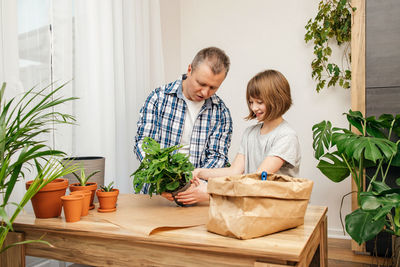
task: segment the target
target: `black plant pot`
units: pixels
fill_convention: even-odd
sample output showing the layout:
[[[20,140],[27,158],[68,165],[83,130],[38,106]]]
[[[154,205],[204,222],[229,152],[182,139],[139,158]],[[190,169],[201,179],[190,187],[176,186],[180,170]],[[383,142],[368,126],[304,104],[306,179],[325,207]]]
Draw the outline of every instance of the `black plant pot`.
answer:
[[[173,197],[176,204],[183,207],[188,207],[196,205],[194,204],[184,204],[178,201],[176,201],[178,200],[174,197],[180,192],[186,191],[190,187],[191,183],[189,182],[187,182],[184,186],[172,192],[171,193]]]

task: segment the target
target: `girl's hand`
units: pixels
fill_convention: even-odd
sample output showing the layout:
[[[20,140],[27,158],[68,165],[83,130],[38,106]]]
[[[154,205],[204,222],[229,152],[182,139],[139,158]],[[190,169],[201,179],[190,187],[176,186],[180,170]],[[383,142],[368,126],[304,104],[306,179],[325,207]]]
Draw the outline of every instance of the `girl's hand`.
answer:
[[[193,178],[201,178],[203,177],[199,177],[201,169],[202,168],[197,168],[192,171]]]

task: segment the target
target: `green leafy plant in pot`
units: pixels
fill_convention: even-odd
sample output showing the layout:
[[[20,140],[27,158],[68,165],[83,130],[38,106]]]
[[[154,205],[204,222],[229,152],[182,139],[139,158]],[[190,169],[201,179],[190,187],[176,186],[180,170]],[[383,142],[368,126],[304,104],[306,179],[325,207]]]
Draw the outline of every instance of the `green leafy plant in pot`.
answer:
[[[76,178],[78,181],[78,183],[74,183],[70,184],[69,188],[71,192],[84,190],[91,191],[90,209],[94,209],[95,205],[93,204],[96,191],[98,186],[97,183],[93,182],[89,182],[89,179],[99,172],[99,170],[93,172],[88,175],[85,174],[85,170],[82,165],[80,168],[80,175],[78,175],[74,172],[73,174]]]
[[[195,168],[189,160],[187,155],[176,152],[183,146],[174,146],[165,148],[161,148],[159,143],[149,137],[145,137],[142,146],[145,155],[139,167],[131,176],[134,176],[133,185],[136,193],[139,193],[145,184],[149,184],[148,193],[151,197],[153,193],[160,194],[164,192],[170,192],[174,196],[181,191],[185,191],[190,185],[190,181],[192,177],[192,171]],[[184,206],[183,204],[175,200],[178,205]]]
[[[63,167],[56,158],[65,156],[65,152],[53,149],[46,145],[45,134],[50,133],[56,124],[72,124],[75,120],[73,116],[55,111],[54,108],[60,105],[75,99],[74,97],[66,98],[56,96],[64,86],[63,85],[50,91],[48,87],[38,90],[33,88],[22,94],[14,97],[8,101],[3,98],[7,84],[3,83],[0,92],[0,189],[1,204],[0,207],[0,253],[15,245],[33,242],[39,242],[48,243],[42,240],[30,240],[3,246],[8,233],[13,230],[13,223],[26,204],[44,187],[51,184],[54,180],[63,176],[76,170],[76,168],[72,166]],[[29,187],[26,192],[18,203],[11,202],[10,198],[18,181],[28,176],[34,175]]]
[[[332,127],[331,121],[323,121],[313,126],[313,145],[315,158],[319,161],[317,167],[326,177],[337,183],[342,181],[351,175],[357,187],[357,199],[359,208],[347,215],[345,219],[346,231],[359,244],[372,239],[380,232],[384,230],[396,236],[400,236],[400,189],[390,187],[386,182],[387,175],[391,166],[400,166],[400,140],[396,142],[391,141],[394,134],[400,137],[400,115],[383,114],[377,120],[374,116],[365,118],[359,111],[350,111],[346,115],[349,125],[355,127],[361,134],[357,134],[348,129]],[[376,170],[372,176],[365,176],[369,183],[367,187],[364,183],[364,170],[368,167],[376,167]]]
[[[117,200],[119,194],[119,190],[114,188],[114,182],[110,182],[107,186],[100,186],[100,189],[96,191],[97,196],[99,200],[99,203],[100,207],[98,209],[99,212],[112,212],[116,210],[116,206]]]

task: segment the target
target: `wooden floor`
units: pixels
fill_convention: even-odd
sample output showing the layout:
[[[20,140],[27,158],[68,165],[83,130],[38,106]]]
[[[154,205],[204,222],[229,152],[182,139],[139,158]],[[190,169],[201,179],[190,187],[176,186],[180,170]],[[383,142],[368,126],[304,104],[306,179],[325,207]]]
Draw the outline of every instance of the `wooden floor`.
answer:
[[[390,259],[363,255],[357,255],[352,252],[351,247],[351,240],[342,239],[338,239],[328,238],[328,267],[365,267],[369,266],[373,267],[378,266],[391,266]]]

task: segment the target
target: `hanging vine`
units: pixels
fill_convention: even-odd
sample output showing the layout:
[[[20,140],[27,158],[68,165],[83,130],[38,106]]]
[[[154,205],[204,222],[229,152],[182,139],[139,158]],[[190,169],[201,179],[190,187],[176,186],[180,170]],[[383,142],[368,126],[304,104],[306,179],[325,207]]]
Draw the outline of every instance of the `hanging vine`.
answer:
[[[337,84],[346,89],[350,88],[351,74],[350,64],[351,60],[350,46],[351,36],[351,13],[356,9],[351,7],[350,0],[322,0],[319,4],[318,13],[314,19],[310,19],[305,27],[307,31],[305,35],[305,42],[307,43],[312,40],[314,44],[314,53],[315,57],[311,63],[312,71],[312,78],[317,81],[316,91],[318,92],[325,87],[328,88]],[[330,57],[332,54],[332,49],[330,45],[334,39],[338,46],[343,46],[342,67],[330,61]]]

